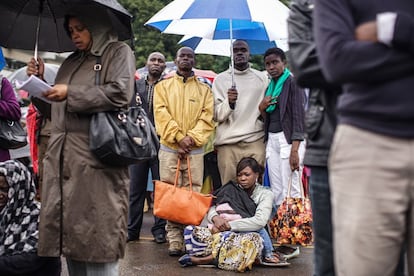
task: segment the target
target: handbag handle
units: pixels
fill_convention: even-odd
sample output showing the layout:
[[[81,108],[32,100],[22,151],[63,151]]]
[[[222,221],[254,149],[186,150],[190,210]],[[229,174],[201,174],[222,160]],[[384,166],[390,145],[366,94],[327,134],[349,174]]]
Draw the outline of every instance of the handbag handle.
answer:
[[[192,192],[193,191],[192,186],[192,181],[190,165],[190,160],[188,156],[186,157],[187,161],[188,175],[190,187],[190,191]],[[178,159],[176,173],[175,177],[174,186],[176,188],[178,184],[178,179],[180,168],[181,162],[179,157]]]
[[[292,181],[293,175],[296,171],[296,170],[294,171],[292,171],[292,172],[289,179],[288,184],[287,198],[290,198],[291,196]],[[300,170],[297,170],[298,173],[299,182],[301,198],[305,198],[304,190],[302,180],[300,173]]]

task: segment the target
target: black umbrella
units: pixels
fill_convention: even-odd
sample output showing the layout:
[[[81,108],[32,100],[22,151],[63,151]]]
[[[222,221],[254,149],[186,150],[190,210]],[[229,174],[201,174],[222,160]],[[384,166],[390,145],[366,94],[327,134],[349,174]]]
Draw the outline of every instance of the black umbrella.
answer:
[[[37,51],[65,52],[74,51],[75,47],[63,28],[64,15],[74,6],[82,6],[87,10],[94,14],[94,5],[107,7],[107,11],[111,19],[112,25],[117,33],[119,40],[132,40],[133,35],[131,24],[132,17],[128,11],[115,0],[0,0],[0,45],[7,48],[11,48],[27,50],[35,50],[35,57],[37,57]]]

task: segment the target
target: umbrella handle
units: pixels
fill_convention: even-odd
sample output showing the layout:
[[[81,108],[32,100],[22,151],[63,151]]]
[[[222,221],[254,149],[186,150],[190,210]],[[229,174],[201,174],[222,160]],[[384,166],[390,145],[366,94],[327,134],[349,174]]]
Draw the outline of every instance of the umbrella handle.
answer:
[[[234,62],[232,57],[231,60],[232,58],[231,63],[231,68],[230,66],[231,72],[231,86],[233,89],[237,87],[236,86],[234,79]]]

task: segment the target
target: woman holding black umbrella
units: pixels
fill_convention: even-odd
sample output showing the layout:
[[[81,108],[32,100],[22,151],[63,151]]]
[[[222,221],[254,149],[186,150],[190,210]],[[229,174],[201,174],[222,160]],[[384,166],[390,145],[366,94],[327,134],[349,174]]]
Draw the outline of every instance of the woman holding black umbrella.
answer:
[[[75,45],[77,50],[65,60],[58,72],[54,87],[43,94],[51,102],[51,134],[44,162],[44,179],[42,193],[42,206],[40,224],[39,255],[46,256],[58,256],[62,253],[66,258],[70,275],[118,275],[118,259],[123,257],[126,244],[129,176],[127,167],[109,167],[94,157],[89,149],[89,126],[92,115],[97,112],[114,110],[127,106],[132,96],[135,67],[135,59],[129,46],[119,41],[114,33],[107,12],[95,7],[92,12],[85,12],[89,9],[72,9],[65,21],[65,29]],[[96,86],[95,81],[98,60],[100,56],[100,82]],[[33,60],[29,65],[31,73],[41,73],[42,67],[37,71]]]

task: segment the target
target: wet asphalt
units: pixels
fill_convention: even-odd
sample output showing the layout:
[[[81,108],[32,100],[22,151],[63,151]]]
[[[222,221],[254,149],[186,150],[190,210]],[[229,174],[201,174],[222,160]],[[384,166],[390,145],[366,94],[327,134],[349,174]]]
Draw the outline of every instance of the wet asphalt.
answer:
[[[170,257],[168,254],[168,244],[158,244],[154,242],[150,231],[153,221],[151,210],[145,213],[144,217],[143,226],[141,230],[141,236],[140,240],[128,243],[126,248],[125,257],[120,260],[120,276],[149,276],[166,275],[170,276],[203,275],[237,275],[240,273],[226,271],[212,267],[200,267],[196,266],[183,268],[179,265],[177,257]],[[291,266],[281,268],[271,267],[253,266],[252,271],[246,271],[243,275],[264,275],[303,276],[312,276],[312,266],[313,251],[313,247],[300,247],[301,252],[299,256],[290,260]],[[62,272],[62,276],[68,275],[65,263],[63,260]]]

